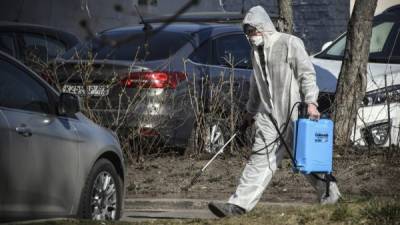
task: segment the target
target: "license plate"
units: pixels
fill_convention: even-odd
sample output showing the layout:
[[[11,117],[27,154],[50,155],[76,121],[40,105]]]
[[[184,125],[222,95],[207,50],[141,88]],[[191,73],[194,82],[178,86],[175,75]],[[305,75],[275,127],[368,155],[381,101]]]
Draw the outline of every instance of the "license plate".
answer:
[[[109,93],[109,87],[108,87],[104,85],[90,85],[86,86],[86,91],[85,88],[83,86],[79,85],[64,85],[63,88],[63,92],[65,92],[75,94],[81,96],[89,95],[92,96],[107,96]]]

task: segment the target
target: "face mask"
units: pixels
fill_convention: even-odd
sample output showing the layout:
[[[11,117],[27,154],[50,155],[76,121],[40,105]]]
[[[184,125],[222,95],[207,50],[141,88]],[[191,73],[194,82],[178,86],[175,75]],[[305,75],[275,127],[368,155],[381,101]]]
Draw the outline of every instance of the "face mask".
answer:
[[[263,36],[259,35],[255,35],[257,36],[251,36],[249,39],[252,45],[257,46],[259,46],[263,44],[264,43],[263,38]]]

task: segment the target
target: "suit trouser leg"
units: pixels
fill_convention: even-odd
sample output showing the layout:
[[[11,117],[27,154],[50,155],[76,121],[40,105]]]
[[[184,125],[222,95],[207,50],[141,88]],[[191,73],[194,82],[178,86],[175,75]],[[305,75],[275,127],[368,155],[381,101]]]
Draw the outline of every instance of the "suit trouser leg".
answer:
[[[269,183],[279,164],[283,157],[283,149],[279,147],[279,141],[273,141],[277,138],[277,133],[270,120],[265,116],[257,115],[256,117],[255,126],[256,132],[251,156],[245,167],[239,180],[239,184],[234,194],[230,198],[228,202],[239,206],[243,208],[247,211],[253,209],[261,197],[263,192]]]

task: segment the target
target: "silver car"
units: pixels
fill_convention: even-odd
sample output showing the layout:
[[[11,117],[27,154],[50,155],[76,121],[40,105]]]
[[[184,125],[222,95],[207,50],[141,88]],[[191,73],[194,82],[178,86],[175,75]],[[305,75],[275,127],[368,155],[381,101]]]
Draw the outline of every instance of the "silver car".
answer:
[[[26,219],[54,217],[80,217],[94,219],[118,219],[121,215],[124,192],[124,177],[125,171],[123,156],[118,139],[113,133],[99,126],[80,113],[78,100],[75,95],[62,93],[58,93],[39,76],[25,66],[6,54],[0,51],[0,200],[0,221],[8,221]]]

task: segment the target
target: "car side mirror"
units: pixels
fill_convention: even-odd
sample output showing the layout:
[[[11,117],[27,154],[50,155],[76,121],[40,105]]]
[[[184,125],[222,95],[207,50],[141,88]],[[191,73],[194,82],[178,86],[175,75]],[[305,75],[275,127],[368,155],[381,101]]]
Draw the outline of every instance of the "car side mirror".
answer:
[[[321,49],[321,51],[323,51],[330,46],[333,42],[331,41],[324,43]]]
[[[61,115],[73,116],[76,113],[80,111],[80,106],[79,99],[76,95],[69,93],[61,93],[59,97],[58,109],[58,113]]]

